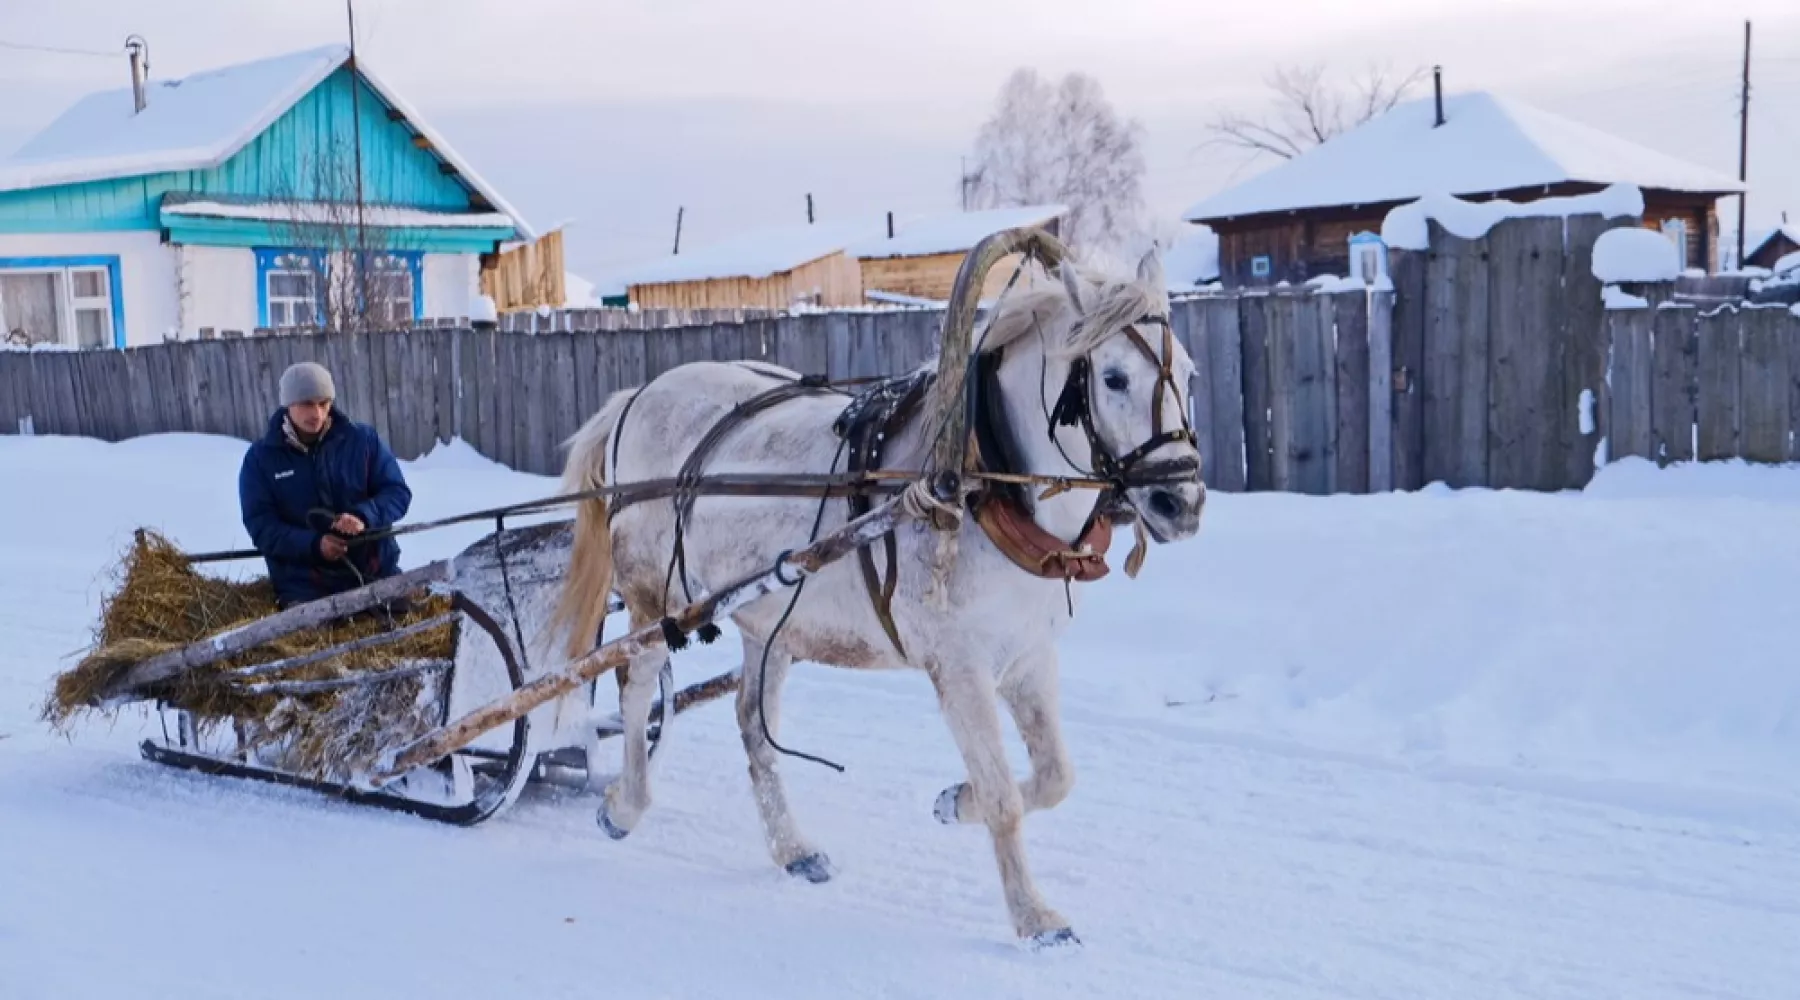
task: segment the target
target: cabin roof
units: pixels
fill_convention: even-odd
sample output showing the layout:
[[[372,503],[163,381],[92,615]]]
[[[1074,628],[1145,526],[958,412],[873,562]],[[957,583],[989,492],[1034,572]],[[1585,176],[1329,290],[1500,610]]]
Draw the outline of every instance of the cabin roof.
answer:
[[[1247,181],[1194,204],[1183,216],[1191,223],[1296,210],[1403,202],[1434,194],[1465,196],[1570,182],[1635,185],[1640,188],[1717,195],[1740,192],[1745,186],[1728,174],[1694,164],[1511,99],[1480,91],[1444,96],[1445,124],[1435,127],[1435,99],[1428,97],[1401,105]]]
[[[350,62],[348,46],[334,44],[195,73],[178,80],[151,80],[146,86],[146,108],[135,114],[131,87],[98,91],[82,98],[0,164],[0,192],[73,184],[176,171],[212,169],[236,154],[340,67]],[[445,160],[466,185],[511,220],[523,238],[536,238],[525,219],[395,92],[374,75],[365,56],[359,55],[355,67],[362,80],[429,142],[433,153]]]
[[[853,243],[885,230],[885,221],[858,219],[844,222],[808,224],[750,231],[721,241],[646,262],[619,273],[617,280],[627,285],[638,285],[739,278],[760,279],[782,273],[840,252]]]
[[[893,238],[887,237],[885,226],[873,237],[859,241],[846,249],[850,255],[862,259],[922,256],[968,251],[988,235],[1009,229],[1040,225],[1067,213],[1067,206],[1059,204],[1013,206],[966,212],[947,213],[913,218],[897,223]]]
[[[1800,247],[1800,224],[1785,224],[1770,229],[1746,248],[1745,253],[1746,257],[1752,256],[1759,252],[1778,237],[1783,237]]]

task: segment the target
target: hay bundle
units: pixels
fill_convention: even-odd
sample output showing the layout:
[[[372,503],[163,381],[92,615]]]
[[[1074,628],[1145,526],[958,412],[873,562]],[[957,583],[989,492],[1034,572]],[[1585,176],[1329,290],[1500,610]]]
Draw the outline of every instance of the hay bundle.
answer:
[[[450,622],[387,644],[251,677],[236,675],[245,668],[313,653],[449,612],[449,598],[434,595],[397,616],[377,610],[296,632],[140,691],[143,696],[190,712],[202,729],[232,724],[243,747],[292,770],[317,778],[342,780],[366,767],[379,753],[428,730],[437,720],[436,693],[444,671],[428,671],[369,684],[295,693],[294,683],[334,680],[454,658],[455,624]],[[140,529],[117,569],[118,585],[103,606],[90,651],[71,669],[59,675],[43,710],[44,719],[60,729],[90,707],[92,698],[140,661],[273,614],[278,610],[269,581],[234,582],[200,575],[171,542],[154,532]]]

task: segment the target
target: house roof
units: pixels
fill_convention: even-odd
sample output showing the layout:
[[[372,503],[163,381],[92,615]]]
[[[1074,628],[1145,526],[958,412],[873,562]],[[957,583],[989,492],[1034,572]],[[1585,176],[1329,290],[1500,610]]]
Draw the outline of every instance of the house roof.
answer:
[[[0,192],[184,170],[203,170],[218,166],[245,147],[289,109],[350,59],[348,46],[336,44],[200,72],[178,80],[149,81],[144,111],[135,113],[130,87],[95,92],[81,99],[0,164]],[[433,152],[447,162],[465,183],[511,220],[524,238],[536,238],[526,220],[428,125],[410,105],[373,73],[366,56],[359,56],[356,68],[364,81],[430,143]]]
[[[1783,237],[1800,247],[1800,224],[1785,224],[1769,230],[1752,244],[1748,246],[1745,252],[1746,257],[1756,254],[1778,237]]]
[[[1720,195],[1742,191],[1745,186],[1728,174],[1699,166],[1516,101],[1477,91],[1444,97],[1445,124],[1435,127],[1435,99],[1407,102],[1262,174],[1191,206],[1183,218],[1198,222],[1301,209],[1380,204],[1412,200],[1429,194],[1474,195],[1564,182],[1627,183],[1643,188]]]
[[[877,235],[848,246],[847,253],[860,259],[903,257],[965,252],[993,233],[1015,228],[1039,225],[1067,213],[1067,205],[1045,204],[942,214],[910,219],[896,225],[895,235],[889,239],[884,226]]]
[[[618,280],[627,285],[636,285],[735,278],[760,279],[788,271],[839,252],[854,243],[885,232],[885,221],[860,219],[843,222],[822,223],[753,231],[712,244],[650,261],[618,274]]]

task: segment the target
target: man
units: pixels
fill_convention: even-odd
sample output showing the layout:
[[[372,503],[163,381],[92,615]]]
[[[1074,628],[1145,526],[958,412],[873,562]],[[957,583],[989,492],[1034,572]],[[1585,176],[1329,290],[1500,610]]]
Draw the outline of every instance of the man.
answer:
[[[331,373],[314,362],[301,362],[286,369],[279,381],[280,408],[271,416],[266,434],[250,446],[240,469],[239,488],[242,520],[257,550],[263,554],[280,608],[339,593],[399,573],[399,545],[393,537],[358,544],[357,536],[389,528],[406,515],[412,495],[395,458],[371,426],[356,423],[334,407],[335,389]]]

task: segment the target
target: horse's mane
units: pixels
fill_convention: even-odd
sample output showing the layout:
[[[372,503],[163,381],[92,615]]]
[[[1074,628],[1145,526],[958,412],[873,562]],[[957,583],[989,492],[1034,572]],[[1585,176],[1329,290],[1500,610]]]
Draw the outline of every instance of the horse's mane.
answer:
[[[1058,282],[1007,296],[985,334],[981,347],[984,353],[1002,348],[1031,332],[1040,330],[1050,337],[1047,348],[1053,356],[1070,356],[1085,353],[1115,334],[1126,325],[1146,315],[1165,315],[1169,312],[1166,293],[1136,279],[1094,278],[1077,271],[1084,311],[1077,319],[1065,288]]]

